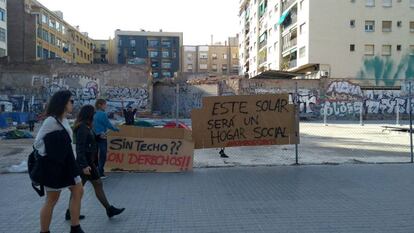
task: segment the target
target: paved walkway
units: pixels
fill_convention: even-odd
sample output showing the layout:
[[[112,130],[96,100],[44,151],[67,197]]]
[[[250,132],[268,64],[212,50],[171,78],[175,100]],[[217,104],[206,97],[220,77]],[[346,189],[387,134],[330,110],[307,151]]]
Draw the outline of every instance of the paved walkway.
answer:
[[[186,232],[196,233],[203,232],[216,233],[227,232],[304,232],[308,233],[341,232],[394,232],[414,232],[414,165],[361,165],[278,167],[199,169],[191,173],[183,174],[112,174],[104,181],[108,196],[114,205],[128,208],[124,214],[109,220],[93,194],[91,186],[87,184],[82,210],[87,217],[82,224],[87,233]],[[1,187],[0,192],[0,232],[38,232],[38,211],[42,201],[30,188],[27,174],[6,174],[0,176]],[[51,232],[68,232],[69,225],[63,218],[69,194],[65,190],[55,211]]]

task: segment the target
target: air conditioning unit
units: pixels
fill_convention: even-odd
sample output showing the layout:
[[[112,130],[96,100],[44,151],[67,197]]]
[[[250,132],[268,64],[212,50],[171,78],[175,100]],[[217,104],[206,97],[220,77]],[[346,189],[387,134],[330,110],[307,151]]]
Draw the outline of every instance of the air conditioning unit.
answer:
[[[329,77],[329,71],[325,71],[323,70],[321,71],[320,72],[320,76],[323,77]]]

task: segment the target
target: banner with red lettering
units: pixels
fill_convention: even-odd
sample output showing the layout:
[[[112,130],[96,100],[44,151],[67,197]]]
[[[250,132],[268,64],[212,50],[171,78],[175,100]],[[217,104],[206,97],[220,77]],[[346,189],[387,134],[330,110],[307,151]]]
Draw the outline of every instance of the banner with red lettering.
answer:
[[[191,132],[185,129],[179,128],[142,128],[131,126],[121,126],[119,132],[110,132],[108,135],[108,149],[107,160],[105,169],[108,171],[125,171],[148,172],[180,172],[191,171],[193,167],[194,144],[191,138]]]
[[[196,109],[192,111],[192,134],[196,149],[207,148],[271,145],[294,144],[299,143],[299,131],[298,116],[294,105],[290,103],[288,94],[268,94],[264,95],[236,96],[203,97],[202,109]]]

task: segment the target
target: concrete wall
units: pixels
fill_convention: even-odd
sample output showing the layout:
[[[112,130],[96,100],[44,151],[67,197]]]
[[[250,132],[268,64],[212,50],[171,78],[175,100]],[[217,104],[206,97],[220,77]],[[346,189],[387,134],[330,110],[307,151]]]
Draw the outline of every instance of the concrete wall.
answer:
[[[31,107],[38,112],[43,111],[44,106],[48,99],[56,92],[63,89],[67,89],[72,92],[75,100],[75,113],[83,104],[94,104],[97,98],[103,98],[108,100],[108,112],[118,112],[122,105],[122,100],[124,100],[126,106],[130,106],[138,108],[142,112],[151,112],[152,102],[152,81],[149,71],[145,65],[81,65],[58,63],[38,64],[20,64],[0,65],[0,105],[9,106],[11,102],[14,111],[29,110]]]

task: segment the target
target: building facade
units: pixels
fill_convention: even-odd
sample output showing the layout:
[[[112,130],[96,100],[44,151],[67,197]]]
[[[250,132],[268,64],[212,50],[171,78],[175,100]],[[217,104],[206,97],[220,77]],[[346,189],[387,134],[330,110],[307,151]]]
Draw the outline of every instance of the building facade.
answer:
[[[414,77],[414,62],[413,58],[414,50],[414,0],[341,0],[337,1],[325,0],[240,0],[240,59],[243,73],[253,77],[266,70],[281,70],[305,73],[321,77],[348,78],[372,80],[378,85],[386,85],[387,79],[393,79],[397,80]]]
[[[239,75],[239,56],[238,43],[237,38],[229,38],[228,42],[225,42],[224,45],[220,44],[201,46],[183,46],[183,57],[182,55],[183,72],[188,73],[208,73],[214,75],[222,74],[223,75]]]
[[[68,63],[92,63],[93,59],[93,44],[87,33],[83,33],[79,31],[79,27],[73,27],[63,19],[63,13],[59,11],[53,12],[35,0],[14,0],[7,3],[10,16],[8,22],[9,31],[8,36],[8,54],[10,61],[23,62],[27,62],[51,59],[60,59]]]
[[[109,54],[110,44],[110,40],[93,40],[93,50],[94,48],[93,63],[96,64],[108,64],[109,62]]]
[[[8,17],[7,10],[7,0],[0,0],[0,57],[8,56],[7,55],[7,36],[8,32],[7,27],[7,15]]]
[[[131,31],[123,31],[117,30],[115,33],[115,64],[135,64],[143,62],[143,60],[148,60],[151,65],[153,78],[172,78],[177,72],[181,71],[181,48],[183,44],[183,33],[161,32]]]

